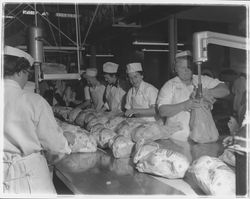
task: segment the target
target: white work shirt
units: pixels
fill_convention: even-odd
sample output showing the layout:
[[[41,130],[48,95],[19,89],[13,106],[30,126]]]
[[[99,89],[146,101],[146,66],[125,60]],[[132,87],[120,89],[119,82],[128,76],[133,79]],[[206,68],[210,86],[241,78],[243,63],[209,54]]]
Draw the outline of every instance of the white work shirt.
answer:
[[[96,87],[92,87],[86,86],[84,90],[85,98],[87,100],[91,100],[92,104],[93,102],[94,109],[99,110],[103,107],[104,103],[103,101],[103,97],[105,90],[105,86],[102,84],[98,85]]]
[[[69,154],[71,150],[68,145],[67,141],[63,135],[62,130],[57,124],[55,119],[51,108],[44,98],[37,94],[27,91],[23,90],[16,81],[8,79],[4,80],[4,152],[25,156],[45,150],[52,154],[65,154],[65,153]]]
[[[136,93],[136,89],[134,87],[130,88],[127,94],[125,107],[127,110],[132,109],[145,109],[150,108],[156,105],[156,101],[158,93],[158,89],[156,88],[152,85],[146,82],[142,81],[137,92]],[[142,119],[146,120],[147,121],[156,121],[155,117],[143,117]]]
[[[121,85],[121,83],[122,82],[118,81],[117,85],[107,85],[105,93],[106,102],[107,108],[111,111],[120,111],[124,108],[125,100],[126,88],[123,88],[126,86]]]
[[[198,77],[197,75],[193,75],[193,84],[189,85],[188,86],[183,83],[178,76],[166,82],[161,89],[158,96],[157,102],[158,108],[162,105],[169,104],[177,104],[185,101],[189,99],[191,94],[194,90],[194,86],[198,87]],[[182,111],[177,114],[171,117],[167,117],[166,125],[175,123],[179,122],[182,126],[182,130],[177,132],[172,135],[172,138],[175,139],[182,141],[186,141],[187,140],[190,133],[189,123],[190,117],[190,112],[186,111]],[[208,88],[208,89],[216,87],[219,83],[224,83],[216,79],[214,79],[210,77],[206,76],[201,76],[202,86],[204,88]]]

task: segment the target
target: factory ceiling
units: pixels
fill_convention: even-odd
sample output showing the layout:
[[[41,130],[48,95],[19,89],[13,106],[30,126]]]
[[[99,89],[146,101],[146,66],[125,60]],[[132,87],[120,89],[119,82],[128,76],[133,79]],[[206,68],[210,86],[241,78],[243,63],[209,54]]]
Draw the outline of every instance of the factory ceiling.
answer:
[[[28,3],[18,4],[8,3],[4,5],[4,41],[10,45],[25,45],[27,38],[27,31],[30,26],[40,26],[44,31],[44,44],[50,46],[72,46],[77,40],[77,34],[80,47],[95,44],[108,43],[121,38],[125,35],[129,35],[134,39],[146,38],[150,40],[156,38],[158,39],[167,38],[168,30],[167,21],[170,16],[174,15],[180,19],[194,20],[211,21],[225,23],[239,23],[246,11],[245,6],[214,6],[188,5],[150,5],[144,4],[140,5],[112,4],[46,4],[39,3],[35,4],[26,4]]]

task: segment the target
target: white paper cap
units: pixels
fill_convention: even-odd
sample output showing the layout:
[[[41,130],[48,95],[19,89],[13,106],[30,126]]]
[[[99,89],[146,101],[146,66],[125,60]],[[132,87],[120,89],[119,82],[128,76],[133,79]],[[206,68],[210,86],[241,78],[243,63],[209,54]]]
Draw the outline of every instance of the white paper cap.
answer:
[[[34,62],[34,58],[29,54],[20,49],[9,46],[5,46],[4,49],[4,54],[6,55],[10,55],[18,57],[22,57],[26,58],[29,62],[31,66],[32,66]]]
[[[96,77],[97,75],[97,69],[95,68],[87,68],[86,71],[85,75],[89,77]]]
[[[127,64],[127,73],[135,72],[139,71],[143,71],[142,68],[142,67],[141,63],[129,63],[131,64]]]
[[[192,56],[191,52],[188,50],[186,51],[184,51],[177,53],[175,57],[177,58],[182,57],[188,56]]]
[[[115,63],[109,62],[107,62],[103,64],[103,72],[108,73],[117,73],[119,65]]]

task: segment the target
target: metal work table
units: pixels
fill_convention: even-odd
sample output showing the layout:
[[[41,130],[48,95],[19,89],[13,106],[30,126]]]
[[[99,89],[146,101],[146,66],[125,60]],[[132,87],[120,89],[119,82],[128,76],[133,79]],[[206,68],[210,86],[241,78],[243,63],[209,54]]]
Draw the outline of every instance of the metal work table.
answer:
[[[140,173],[135,169],[131,159],[114,159],[110,151],[104,152],[99,150],[94,153],[83,153],[71,154],[63,159],[55,165],[55,173],[74,194],[97,194],[95,195],[103,194],[155,194],[178,195],[187,195],[191,194],[198,195],[204,195],[201,189],[193,181],[188,171],[183,179],[168,179],[143,173]],[[203,155],[207,155],[217,157],[223,152],[223,148],[221,144],[221,139],[215,143],[205,144],[198,144],[191,141],[184,143],[184,142],[169,140],[161,140],[157,142],[163,147],[177,151],[187,156],[190,161],[198,158]]]

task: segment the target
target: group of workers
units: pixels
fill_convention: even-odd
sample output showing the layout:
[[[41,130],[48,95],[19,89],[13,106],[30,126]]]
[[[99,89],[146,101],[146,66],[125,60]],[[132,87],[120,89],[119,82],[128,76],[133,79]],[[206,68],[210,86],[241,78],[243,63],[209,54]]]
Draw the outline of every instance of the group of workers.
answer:
[[[4,143],[3,166],[4,172],[3,189],[5,193],[56,193],[54,186],[51,179],[46,159],[44,156],[44,151],[53,155],[57,155],[62,156],[66,154],[70,154],[71,150],[62,132],[62,129],[58,126],[49,103],[41,96],[23,89],[28,79],[34,60],[30,55],[23,51],[9,46],[5,46],[4,51]],[[87,68],[83,76],[87,80],[88,86],[84,87],[85,97],[85,101],[76,107],[81,108],[92,107],[99,111],[113,111],[124,114],[127,117],[139,117],[149,121],[155,121],[163,118],[165,126],[178,122],[182,125],[182,129],[172,135],[172,138],[183,141],[187,141],[190,131],[189,127],[190,111],[199,106],[199,102],[195,99],[190,97],[198,85],[198,76],[193,74],[193,68],[192,57],[190,51],[184,51],[176,55],[174,66],[176,77],[167,81],[159,91],[152,85],[143,80],[143,69],[141,63],[129,63],[126,67],[126,71],[131,87],[129,88],[127,82],[119,78],[118,73],[119,64],[108,62],[103,65],[104,78],[108,84],[107,87],[97,79],[98,72],[96,68]],[[201,77],[203,89],[203,94],[215,98],[221,98],[229,94],[229,90],[225,84],[217,79],[206,76]]]

